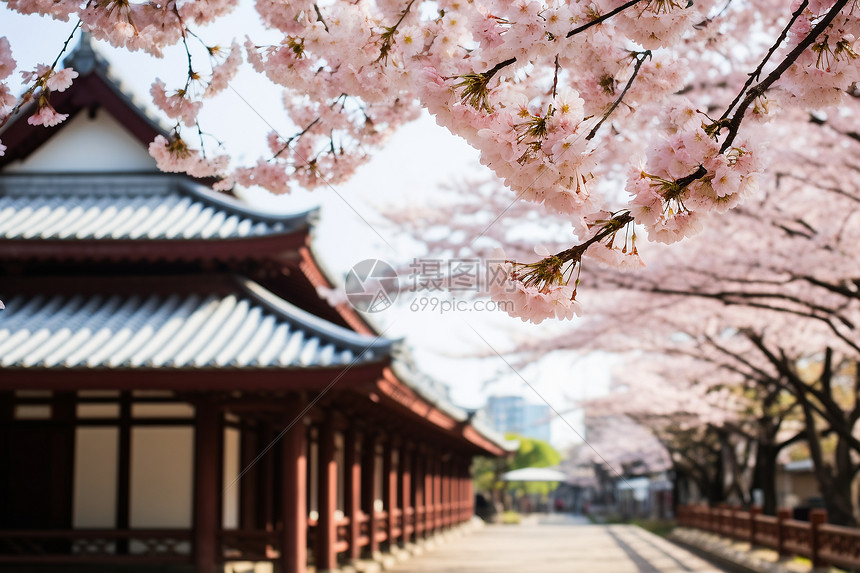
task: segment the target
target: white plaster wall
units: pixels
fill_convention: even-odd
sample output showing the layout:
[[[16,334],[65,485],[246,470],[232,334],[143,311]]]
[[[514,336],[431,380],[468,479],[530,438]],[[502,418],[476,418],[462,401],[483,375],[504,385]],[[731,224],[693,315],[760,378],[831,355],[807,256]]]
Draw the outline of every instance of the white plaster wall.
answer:
[[[95,118],[90,118],[88,113],[81,112],[44,144],[23,161],[15,161],[3,170],[7,173],[30,172],[52,173],[75,172],[158,171],[154,159],[148,154],[147,147],[134,137],[108,113],[102,110],[98,110]],[[36,129],[55,129],[51,128],[36,127]]]
[[[222,521],[224,529],[233,529],[238,528],[239,502],[240,483],[236,481],[240,471],[240,431],[235,428],[225,428],[224,432],[223,479],[223,510]]]
[[[131,439],[131,473],[130,526],[141,528],[189,528],[192,524],[193,489],[194,430],[190,427],[133,427]]]
[[[118,429],[114,427],[78,427],[76,431],[74,473],[73,528],[110,528],[115,527],[118,461]]]

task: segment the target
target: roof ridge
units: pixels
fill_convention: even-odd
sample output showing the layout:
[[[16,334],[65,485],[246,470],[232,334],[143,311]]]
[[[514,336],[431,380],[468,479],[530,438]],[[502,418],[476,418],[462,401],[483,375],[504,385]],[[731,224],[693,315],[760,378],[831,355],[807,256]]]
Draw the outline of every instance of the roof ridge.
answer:
[[[0,173],[0,196],[41,196],[45,197],[68,196],[112,196],[167,195],[173,192],[187,196],[220,210],[266,223],[283,224],[286,228],[291,229],[303,223],[314,225],[318,217],[319,206],[293,213],[272,213],[250,206],[242,200],[219,193],[179,175],[154,172],[139,172],[135,173],[121,172],[105,173],[101,172],[79,173],[20,173]]]

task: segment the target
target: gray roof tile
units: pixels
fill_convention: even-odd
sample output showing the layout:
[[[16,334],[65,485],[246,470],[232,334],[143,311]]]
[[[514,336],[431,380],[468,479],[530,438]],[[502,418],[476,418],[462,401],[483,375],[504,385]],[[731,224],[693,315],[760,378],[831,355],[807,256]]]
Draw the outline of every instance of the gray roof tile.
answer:
[[[0,312],[0,368],[178,368],[187,369],[221,367],[251,368],[334,367],[383,359],[391,353],[392,341],[360,335],[317,318],[278,298],[255,283],[237,277],[235,292],[226,294],[112,295],[17,295],[6,299],[6,309]]]
[[[84,239],[107,240],[180,240],[195,239],[212,240],[264,236],[292,232],[308,223],[311,211],[288,215],[275,215],[255,210],[232,198],[211,191],[184,178],[159,174],[123,176],[93,174],[77,175],[7,175],[0,176],[0,239],[29,240],[79,240]]]

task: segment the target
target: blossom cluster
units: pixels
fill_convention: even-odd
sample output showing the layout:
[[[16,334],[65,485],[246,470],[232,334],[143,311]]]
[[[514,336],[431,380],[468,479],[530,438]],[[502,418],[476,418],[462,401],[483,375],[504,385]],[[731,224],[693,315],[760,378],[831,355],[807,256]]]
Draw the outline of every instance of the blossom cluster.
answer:
[[[860,78],[856,38],[860,32],[860,10],[848,0],[795,0],[790,8],[775,0],[727,4],[713,0],[588,0],[565,2],[538,0],[425,0],[293,1],[259,0],[254,4],[262,22],[276,34],[275,42],[233,41],[228,50],[206,46],[211,72],[204,74],[187,46],[198,38],[192,30],[232,11],[237,0],[134,2],[54,0],[8,0],[9,9],[61,19],[80,18],[83,29],[115,46],[161,55],[164,47],[182,42],[188,53],[188,78],[183,86],[169,86],[157,79],[150,92],[156,105],[176,122],[172,139],[157,139],[149,149],[162,169],[221,179],[220,187],[257,185],[276,193],[335,184],[348,178],[401,125],[416,118],[422,108],[433,114],[437,122],[479,150],[481,161],[520,199],[538,204],[543,211],[568,217],[580,249],[576,255],[620,267],[640,267],[633,226],[643,226],[650,240],[671,243],[698,232],[708,215],[732,208],[756,191],[765,160],[764,149],[747,125],[770,115],[767,108],[820,108],[840,103]],[[270,155],[248,165],[233,165],[221,155],[208,159],[204,149],[191,149],[182,137],[183,126],[203,133],[197,117],[206,100],[226,89],[243,61],[283,89],[284,112],[295,130],[269,135]],[[516,296],[530,318],[570,315],[573,291],[565,280],[518,287]],[[50,107],[49,94],[69,84],[75,72],[43,66],[27,78],[40,89],[31,123],[51,126],[64,118]],[[15,67],[8,44],[0,40],[0,115],[14,103],[2,80]],[[614,222],[622,212],[630,215],[622,238]],[[781,77],[756,91],[771,73]],[[513,264],[508,275],[515,284],[519,266]],[[618,192],[625,173],[627,197]],[[773,47],[758,40],[773,36]],[[742,39],[743,50],[731,44]]]
[[[627,184],[627,190],[632,195],[631,212],[637,222],[645,227],[651,240],[671,244],[701,231],[704,216],[710,212],[722,213],[734,207],[758,190],[758,179],[763,167],[759,147],[744,139],[737,139],[728,150],[722,153],[720,139],[709,128],[691,105],[678,107],[672,120],[671,133],[661,142],[650,149],[644,166],[634,168]]]
[[[789,102],[805,108],[822,109],[840,104],[846,96],[846,90],[860,79],[860,63],[857,59],[860,48],[860,10],[855,8],[840,13],[817,39],[809,49],[805,50],[780,78],[780,86],[790,95]],[[809,2],[799,18],[794,22],[789,35],[789,48],[793,47],[807,37],[816,24],[830,8],[830,2],[818,0]],[[800,7],[800,0],[792,1],[793,12]]]
[[[505,260],[504,252],[498,252],[493,258],[504,261],[496,264],[497,268],[491,270],[491,276],[496,277],[488,284],[491,298],[500,303],[499,307],[507,310],[509,315],[537,324],[550,318],[571,320],[574,316],[580,316],[582,311],[581,304],[575,299],[575,287],[565,284],[529,281],[523,274],[525,265]]]

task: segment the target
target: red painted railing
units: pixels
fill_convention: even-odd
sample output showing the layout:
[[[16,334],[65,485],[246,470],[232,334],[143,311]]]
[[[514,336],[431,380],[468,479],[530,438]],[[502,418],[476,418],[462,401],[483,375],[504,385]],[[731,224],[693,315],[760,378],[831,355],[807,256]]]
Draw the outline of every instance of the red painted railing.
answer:
[[[680,506],[677,511],[678,525],[704,530],[737,540],[746,541],[755,546],[769,547],[778,551],[781,556],[797,555],[809,558],[815,568],[829,565],[848,568],[860,568],[860,529],[826,524],[826,511],[818,509],[811,510],[809,522],[791,519],[791,512],[781,508],[776,516],[761,515],[760,508],[754,507],[748,511],[724,505],[716,508],[698,506]]]

